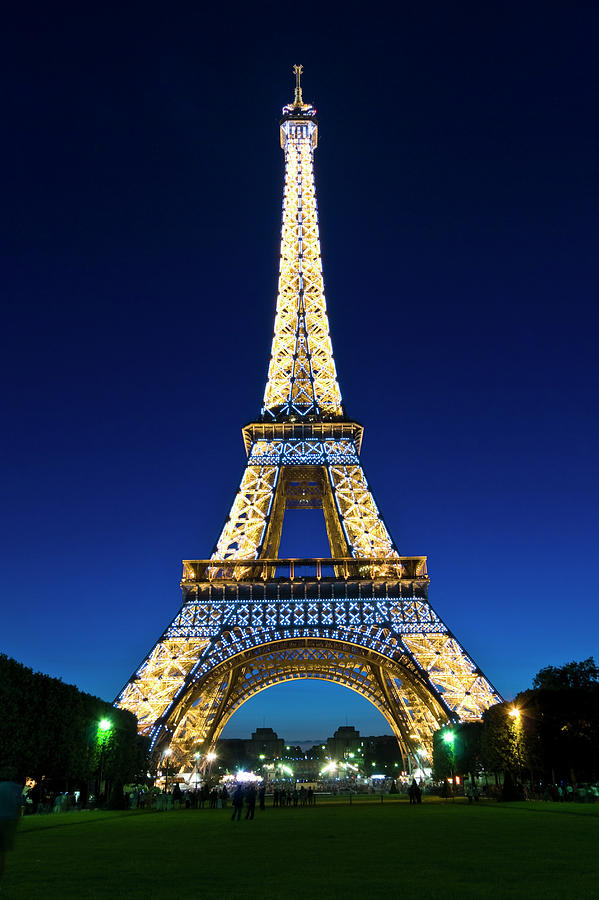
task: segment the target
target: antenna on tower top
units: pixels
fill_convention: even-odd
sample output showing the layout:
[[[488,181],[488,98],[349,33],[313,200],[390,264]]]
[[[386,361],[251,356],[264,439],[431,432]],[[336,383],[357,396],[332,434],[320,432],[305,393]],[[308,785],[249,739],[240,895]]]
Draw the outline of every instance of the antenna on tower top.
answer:
[[[314,117],[316,113],[316,109],[310,104],[303,102],[301,82],[301,75],[303,72],[303,65],[297,64],[293,66],[292,70],[296,77],[294,101],[284,106],[282,111],[284,116],[295,120],[299,118],[303,119],[306,117]],[[282,142],[281,147],[286,146],[282,137]],[[316,138],[313,145],[316,146]]]
[[[302,107],[303,105],[301,86],[301,75],[303,71],[303,65],[297,65],[297,64],[293,66],[293,71],[296,76],[296,82],[294,103],[294,107]]]

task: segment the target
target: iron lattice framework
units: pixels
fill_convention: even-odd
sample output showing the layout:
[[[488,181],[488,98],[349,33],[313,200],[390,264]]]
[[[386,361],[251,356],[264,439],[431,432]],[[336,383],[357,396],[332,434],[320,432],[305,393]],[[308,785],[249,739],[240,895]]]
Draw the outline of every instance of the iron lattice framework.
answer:
[[[198,749],[206,756],[231,715],[251,696],[275,684],[297,678],[319,678],[348,687],[370,700],[388,720],[406,760],[414,748],[431,756],[433,732],[447,722],[476,719],[501,698],[429,604],[426,557],[401,557],[384,523],[359,461],[363,427],[345,416],[334,363],[324,294],[313,167],[318,130],[314,107],[303,102],[300,82],[301,66],[296,66],[295,101],[284,108],[279,132],[285,156],[285,180],[278,293],[272,350],[261,417],[242,429],[248,460],[228,518],[209,560],[184,561],[182,608],[121,692],[116,704],[133,712],[157,755],[168,745],[183,766]],[[285,509],[323,509],[331,551],[330,559],[284,560],[277,558]]]

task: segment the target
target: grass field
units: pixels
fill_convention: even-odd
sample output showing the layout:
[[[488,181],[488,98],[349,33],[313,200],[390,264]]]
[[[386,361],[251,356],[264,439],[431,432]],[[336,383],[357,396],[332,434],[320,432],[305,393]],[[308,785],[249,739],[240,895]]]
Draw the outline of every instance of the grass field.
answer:
[[[25,818],[21,821],[15,849],[9,856],[0,892],[6,899],[136,897],[143,898],[236,897],[344,897],[485,898],[489,897],[568,898],[599,897],[599,808],[593,805],[533,803],[473,805],[433,801],[411,808],[406,801],[365,804],[328,803],[309,808],[257,810],[255,821],[231,822],[231,810],[186,810],[166,812],[76,813]]]

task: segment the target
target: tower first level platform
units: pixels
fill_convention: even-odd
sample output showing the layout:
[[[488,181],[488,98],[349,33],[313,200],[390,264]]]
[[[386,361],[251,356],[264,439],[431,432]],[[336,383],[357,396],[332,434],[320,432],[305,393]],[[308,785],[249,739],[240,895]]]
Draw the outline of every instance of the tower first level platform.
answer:
[[[272,685],[303,678],[326,680],[354,690],[373,703],[384,716],[396,736],[405,761],[417,751],[421,762],[432,759],[432,733],[448,722],[478,719],[489,705],[500,699],[467,653],[427,602],[428,579],[424,557],[399,557],[392,563],[387,559],[260,559],[248,570],[247,562],[215,559],[184,562],[183,607],[125,689],[118,702],[137,713],[141,729],[151,736],[156,754],[171,746],[182,766],[198,753],[209,753],[230,716],[250,697]],[[385,567],[386,577],[375,577]]]

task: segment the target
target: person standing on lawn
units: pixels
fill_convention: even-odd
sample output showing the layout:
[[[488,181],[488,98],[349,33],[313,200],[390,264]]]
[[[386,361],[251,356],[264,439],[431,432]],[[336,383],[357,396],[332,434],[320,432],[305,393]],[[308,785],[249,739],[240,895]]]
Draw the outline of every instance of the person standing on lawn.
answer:
[[[245,819],[254,819],[255,810],[257,793],[255,785],[251,784],[247,787],[246,796],[246,803],[247,807]]]
[[[241,820],[241,816],[244,800],[244,794],[242,786],[239,784],[235,790],[232,799],[233,813],[231,818],[234,822],[237,817],[237,820]]]
[[[22,792],[22,786],[15,781],[16,771],[7,769],[0,772],[0,880],[4,872],[6,853],[14,847],[15,835],[23,801]]]

